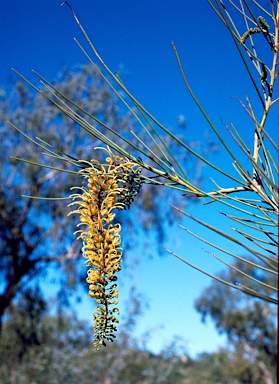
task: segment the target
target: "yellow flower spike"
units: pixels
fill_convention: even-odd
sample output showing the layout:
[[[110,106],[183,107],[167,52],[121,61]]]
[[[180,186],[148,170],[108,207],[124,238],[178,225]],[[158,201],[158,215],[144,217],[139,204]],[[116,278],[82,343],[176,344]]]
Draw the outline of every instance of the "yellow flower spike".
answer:
[[[127,159],[112,154],[109,148],[104,150],[110,155],[106,159],[106,165],[94,160],[83,164],[88,164],[88,168],[83,168],[80,172],[87,182],[87,186],[76,187],[81,193],[70,195],[73,201],[70,206],[74,205],[78,207],[70,213],[78,213],[80,217],[79,226],[84,224],[87,228],[75,232],[83,242],[82,251],[86,266],[89,267],[86,280],[89,285],[89,296],[95,299],[98,304],[97,311],[93,314],[94,324],[94,345],[97,349],[107,341],[113,341],[117,329],[116,325],[118,321],[115,315],[120,313],[117,307],[110,309],[110,307],[118,304],[118,289],[115,282],[118,278],[114,275],[121,270],[120,266],[122,255],[120,230],[121,226],[117,223],[113,223],[116,210],[129,208],[134,198],[139,191],[143,181],[140,176],[141,168]]]

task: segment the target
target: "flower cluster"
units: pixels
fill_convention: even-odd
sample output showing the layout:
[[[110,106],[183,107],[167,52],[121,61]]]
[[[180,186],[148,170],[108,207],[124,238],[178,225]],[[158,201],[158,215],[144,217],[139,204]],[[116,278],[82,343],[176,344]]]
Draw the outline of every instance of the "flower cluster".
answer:
[[[261,16],[259,16],[258,19],[260,25],[260,29],[259,27],[251,28],[245,32],[241,38],[240,37],[240,42],[244,45],[247,39],[247,38],[253,34],[258,33],[262,33],[266,36],[270,35],[268,31],[270,28],[266,20]],[[272,47],[273,45],[270,40],[269,42],[269,44],[270,42]]]
[[[115,274],[121,269],[121,261],[122,253],[120,232],[121,228],[120,223],[113,223],[115,216],[114,209],[124,209],[131,204],[142,183],[140,177],[140,168],[134,163],[113,154],[109,151],[110,156],[106,160],[108,164],[103,165],[95,161],[91,162],[88,167],[80,171],[87,180],[87,187],[78,187],[83,193],[71,195],[74,202],[69,205],[77,204],[79,208],[71,212],[80,214],[80,225],[86,225],[86,229],[75,231],[83,241],[82,253],[86,260],[85,265],[89,267],[86,280],[89,285],[89,296],[95,299],[98,305],[97,310],[94,314],[94,345],[97,349],[102,345],[106,345],[104,340],[113,341],[117,327],[118,320],[115,315],[119,314],[118,308],[110,306],[118,305],[118,291]],[[134,186],[138,182],[138,187]]]

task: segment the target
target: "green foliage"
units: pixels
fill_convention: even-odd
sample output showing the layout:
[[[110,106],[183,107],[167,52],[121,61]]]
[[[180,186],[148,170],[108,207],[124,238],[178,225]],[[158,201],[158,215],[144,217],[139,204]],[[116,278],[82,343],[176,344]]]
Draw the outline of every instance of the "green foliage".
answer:
[[[211,316],[216,323],[218,329],[230,334],[229,348],[219,350],[213,353],[202,353],[195,359],[190,358],[182,340],[176,339],[157,355],[152,354],[142,347],[141,339],[134,336],[134,327],[143,310],[137,291],[131,290],[125,317],[119,330],[119,334],[116,342],[97,352],[93,345],[92,325],[78,319],[73,310],[54,313],[55,301],[48,305],[52,308],[51,315],[43,300],[39,290],[27,292],[19,297],[7,311],[0,340],[0,382],[4,384],[57,383],[66,382],[70,384],[105,383],[150,384],[163,383],[192,384],[224,384],[265,383],[272,384],[276,382],[276,344],[277,337],[274,319],[274,307],[262,301],[257,302],[249,296],[243,298],[239,291],[231,290],[220,290],[221,285],[215,281],[198,300],[196,306],[206,316]],[[213,299],[210,303],[208,291]],[[254,314],[256,306],[261,307]]]
[[[230,373],[228,375],[244,383],[274,383],[276,377],[278,358],[278,329],[276,320],[277,316],[277,308],[260,300],[256,300],[249,296],[243,296],[238,290],[233,290],[229,287],[220,285],[217,281],[213,281],[211,285],[205,289],[201,296],[196,300],[195,307],[202,316],[203,322],[209,316],[220,333],[224,333],[227,337],[230,348],[230,352],[226,352],[228,359],[226,370]],[[230,270],[222,272],[217,276],[222,279],[232,281],[238,278],[236,270]],[[252,276],[256,276],[258,272],[257,268],[247,265],[244,271]],[[247,279],[244,275],[238,283],[245,285]],[[236,262],[235,267],[239,267],[240,262]],[[266,289],[263,285],[261,288],[264,291]]]
[[[230,363],[230,357],[227,351],[220,351],[211,354],[205,353],[200,354],[192,368],[190,376],[189,384],[201,383],[208,384],[226,383],[227,384],[239,384],[240,381],[231,377],[228,371],[228,367]]]
[[[158,356],[131,346],[132,340],[128,331],[134,327],[135,321],[140,309],[136,298],[131,297],[130,306],[130,313],[127,308],[127,316],[117,342],[97,352],[93,346],[93,337],[90,325],[77,319],[73,311],[61,315],[50,315],[39,297],[32,293],[33,310],[30,306],[30,301],[22,297],[17,305],[10,306],[3,328],[3,332],[0,341],[0,382],[4,384],[50,383],[57,384],[64,382],[71,384],[108,383],[132,383],[136,384],[145,383],[150,384],[159,382],[166,383],[170,382],[183,383],[185,376],[185,370],[192,361],[186,357],[186,364],[178,355],[162,353]]]

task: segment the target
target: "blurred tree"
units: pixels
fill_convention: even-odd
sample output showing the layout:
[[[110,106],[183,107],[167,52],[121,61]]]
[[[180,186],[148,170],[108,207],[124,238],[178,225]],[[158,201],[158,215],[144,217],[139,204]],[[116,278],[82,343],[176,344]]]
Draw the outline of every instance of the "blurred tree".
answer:
[[[55,302],[48,306],[40,297],[40,293],[29,290],[20,296],[8,309],[3,326],[3,332],[0,341],[0,383],[5,384],[49,383],[58,384],[64,382],[71,384],[88,384],[93,382],[97,384],[115,384],[119,383],[134,384],[197,384],[225,384],[262,383],[273,384],[277,382],[274,367],[269,371],[264,371],[271,368],[259,360],[254,360],[254,352],[250,353],[245,350],[244,344],[240,343],[234,348],[221,349],[213,353],[202,353],[194,360],[188,356],[183,340],[175,340],[156,355],[149,352],[144,348],[140,335],[136,340],[133,335],[133,330],[136,324],[137,317],[141,315],[142,305],[136,291],[132,288],[127,304],[127,308],[116,342],[97,352],[93,346],[92,324],[77,319],[73,309],[63,313],[53,311]]]
[[[90,159],[98,157],[98,151],[94,151],[94,147],[99,146],[101,141],[88,134],[40,94],[29,90],[23,81],[15,81],[9,94],[1,92],[0,115],[0,130],[1,134],[0,149],[0,268],[1,280],[0,309],[0,325],[4,314],[19,292],[32,288],[31,282],[48,273],[50,265],[58,264],[61,272],[55,276],[61,287],[60,300],[66,303],[77,283],[85,280],[86,272],[82,262],[78,260],[80,253],[80,245],[73,236],[76,218],[67,215],[67,201],[53,200],[49,203],[38,199],[22,198],[22,194],[47,198],[60,197],[69,197],[71,186],[79,184],[79,176],[67,161],[58,162],[52,157],[48,155],[48,165],[70,172],[59,172],[55,169],[36,167],[29,163],[23,163],[8,158],[12,153],[19,157],[28,157],[28,161],[42,164],[44,155],[38,147],[4,122],[10,120],[23,130],[25,134],[32,137],[37,136],[51,144],[56,150],[65,152],[76,158]],[[70,70],[64,69],[54,84],[57,88],[89,113],[103,122],[99,129],[110,137],[110,132],[103,127],[106,124],[125,133],[131,143],[135,140],[130,132],[131,127],[135,132],[133,115],[129,112],[122,114],[120,102],[94,67],[90,65],[82,65]],[[159,209],[158,189],[154,185],[149,188],[142,188],[142,192],[130,215],[125,215],[125,229],[128,235],[126,249],[135,244],[139,229],[147,230],[154,227],[160,236],[164,233],[164,225],[173,221],[177,215],[170,209]],[[199,167],[199,163],[188,158],[187,165],[192,170]],[[85,119],[89,119],[85,112],[81,114]],[[49,95],[49,89],[44,90]],[[134,220],[133,212],[137,219]]]
[[[276,382],[276,376],[278,359],[277,344],[277,307],[260,300],[256,300],[249,296],[244,296],[238,291],[223,285],[214,280],[211,285],[207,287],[195,303],[195,307],[202,316],[203,322],[209,316],[220,333],[225,333],[227,337],[230,349],[225,353],[227,362],[225,364],[228,377],[234,378],[238,383],[266,383],[271,384]],[[235,281],[239,284],[247,284],[247,277],[238,274],[233,269],[219,274],[220,278]],[[253,265],[246,264],[246,273],[256,278],[259,272]],[[221,361],[224,355],[224,351],[210,357]],[[261,287],[262,293],[266,293],[264,285]],[[234,266],[239,269],[239,261],[237,261]],[[267,283],[265,277],[261,276],[263,282]],[[274,276],[274,285],[277,281],[277,277]]]
[[[142,310],[134,290],[131,293],[125,319],[120,330],[120,334],[117,342],[97,352],[93,346],[91,324],[78,320],[71,310],[65,316],[51,315],[45,303],[34,292],[30,291],[21,297],[19,302],[10,306],[7,312],[7,319],[3,325],[3,332],[0,342],[0,383],[5,384],[49,383],[58,384],[65,382],[69,384],[88,384],[93,382],[97,384],[115,384],[119,383],[136,384],[171,383],[186,384],[185,375],[192,362],[186,355],[182,358],[176,353],[178,349],[168,345],[167,349],[157,356],[137,347],[135,341],[130,333],[135,325],[135,320]]]
[[[48,306],[42,298],[40,290],[37,285],[33,290],[29,289],[18,295],[16,300],[10,305],[6,313],[0,344],[0,382],[4,384],[12,384],[43,383],[50,382],[54,384],[64,382],[71,384],[103,383],[152,384],[163,383],[192,384],[223,384],[263,383],[272,384],[276,382],[276,356],[272,357],[259,349],[262,345],[247,348],[243,342],[233,342],[229,349],[224,349],[211,353],[203,353],[194,360],[189,357],[183,345],[183,340],[175,340],[157,355],[152,354],[146,350],[140,336],[134,339],[133,332],[138,317],[142,312],[142,303],[135,289],[131,289],[126,311],[116,342],[97,352],[93,346],[92,324],[79,320],[72,309],[62,312],[53,310],[60,303],[51,302]],[[268,341],[270,350],[269,354],[275,354],[276,331],[272,337],[272,326],[268,325]],[[267,318],[262,319],[259,315],[258,323],[261,322],[264,330],[264,321],[268,323]],[[244,329],[246,325],[240,319],[236,324]],[[260,340],[259,333],[254,325],[253,335],[257,335]],[[255,301],[250,299],[254,306]],[[265,312],[270,310],[265,307]]]
[[[213,353],[201,353],[192,365],[190,370],[188,383],[191,384],[201,383],[202,384],[224,384],[222,383],[231,384],[240,384],[239,381],[231,377],[228,371],[228,366],[230,362],[230,356],[227,351],[221,351],[223,350]]]

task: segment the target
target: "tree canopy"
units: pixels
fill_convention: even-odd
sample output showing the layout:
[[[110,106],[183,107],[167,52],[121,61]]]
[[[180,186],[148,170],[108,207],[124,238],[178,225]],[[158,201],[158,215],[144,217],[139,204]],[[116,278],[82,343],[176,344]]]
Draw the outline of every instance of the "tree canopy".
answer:
[[[244,296],[238,291],[233,290],[225,285],[225,287],[215,280],[212,284],[205,289],[200,297],[195,301],[195,307],[202,317],[203,322],[209,317],[213,322],[217,330],[227,336],[228,344],[232,359],[228,365],[232,375],[244,382],[259,383],[263,382],[267,383],[271,383],[275,382],[277,372],[278,356],[278,344],[277,308],[271,304],[270,305],[260,300],[256,300],[249,296]],[[239,278],[235,270],[224,271],[218,275],[220,278],[231,281]],[[258,272],[255,267],[247,265],[245,271],[248,274],[256,277]],[[239,284],[246,284],[247,277],[243,276],[239,281]],[[239,269],[239,260],[234,266]],[[263,292],[266,288],[262,285]]]

